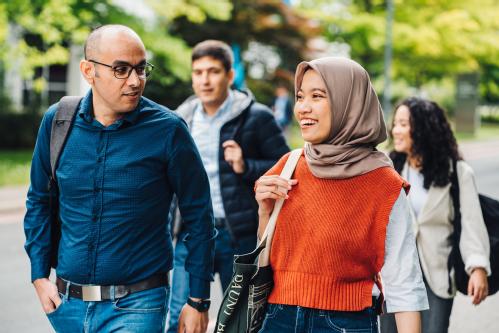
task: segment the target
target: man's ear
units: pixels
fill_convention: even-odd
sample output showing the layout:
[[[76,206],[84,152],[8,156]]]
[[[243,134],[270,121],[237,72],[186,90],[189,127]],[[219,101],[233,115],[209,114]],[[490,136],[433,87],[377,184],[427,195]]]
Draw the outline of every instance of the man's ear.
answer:
[[[85,80],[91,85],[93,85],[95,76],[95,68],[92,63],[86,60],[81,60],[80,63],[80,70]]]
[[[230,87],[233,83],[235,76],[235,72],[233,68],[231,68],[228,73],[227,75],[229,80],[229,85]]]

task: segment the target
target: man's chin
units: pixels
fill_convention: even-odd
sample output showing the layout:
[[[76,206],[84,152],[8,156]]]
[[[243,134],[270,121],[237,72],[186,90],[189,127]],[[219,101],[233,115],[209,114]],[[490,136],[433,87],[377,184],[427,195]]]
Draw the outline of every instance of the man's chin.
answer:
[[[134,104],[136,105],[124,107],[117,111],[117,112],[121,114],[125,114],[129,113],[133,111],[137,108],[138,103]]]

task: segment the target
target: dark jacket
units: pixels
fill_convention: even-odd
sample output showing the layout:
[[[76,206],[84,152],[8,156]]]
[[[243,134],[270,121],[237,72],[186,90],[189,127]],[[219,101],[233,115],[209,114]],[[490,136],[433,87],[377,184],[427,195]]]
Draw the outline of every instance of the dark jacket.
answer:
[[[255,181],[274,165],[289,149],[280,129],[276,123],[271,110],[266,106],[256,102],[251,93],[233,90],[234,96],[232,104],[231,115],[226,123],[221,128],[219,147],[219,172],[221,192],[229,231],[235,239],[250,235],[256,235],[258,224],[258,208],[253,189]],[[245,164],[245,172],[241,174],[236,174],[230,165],[225,161],[222,143],[228,140],[234,140],[239,144],[242,150]],[[190,129],[195,109],[200,102],[198,98],[194,96],[185,101],[176,111],[187,123]]]

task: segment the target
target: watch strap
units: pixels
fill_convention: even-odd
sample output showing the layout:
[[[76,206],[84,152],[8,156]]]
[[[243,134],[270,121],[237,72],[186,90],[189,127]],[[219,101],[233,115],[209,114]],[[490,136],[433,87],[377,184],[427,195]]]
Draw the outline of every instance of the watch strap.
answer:
[[[187,300],[187,304],[194,308],[198,311],[200,312],[204,312],[208,311],[210,306],[211,302],[210,300],[202,300],[198,302],[197,302],[193,300],[189,297]]]

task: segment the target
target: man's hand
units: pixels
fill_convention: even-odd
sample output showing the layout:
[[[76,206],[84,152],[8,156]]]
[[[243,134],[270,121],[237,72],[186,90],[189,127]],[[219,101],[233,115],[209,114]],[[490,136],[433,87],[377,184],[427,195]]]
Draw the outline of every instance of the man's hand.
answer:
[[[177,333],[204,333],[206,332],[209,320],[208,316],[208,312],[200,312],[189,305],[185,304],[182,309],[179,319],[178,329]]]
[[[488,294],[488,284],[487,275],[486,271],[482,268],[475,268],[472,272],[469,279],[468,288],[468,295],[472,297],[472,304],[476,305],[480,304],[486,298]]]
[[[224,149],[224,158],[227,163],[232,167],[235,173],[240,174],[244,173],[245,167],[242,150],[240,146],[233,140],[227,140],[221,145]]]
[[[57,286],[53,283],[47,278],[42,278],[34,281],[33,283],[41,304],[44,312],[48,314],[56,310],[62,302],[61,298],[59,296]]]

